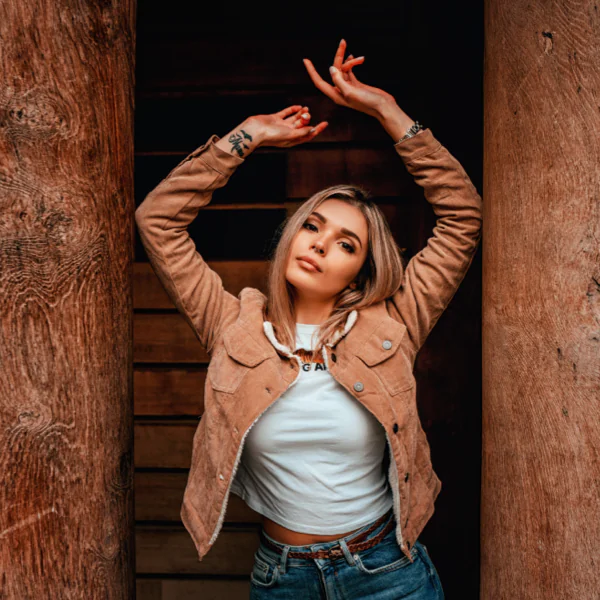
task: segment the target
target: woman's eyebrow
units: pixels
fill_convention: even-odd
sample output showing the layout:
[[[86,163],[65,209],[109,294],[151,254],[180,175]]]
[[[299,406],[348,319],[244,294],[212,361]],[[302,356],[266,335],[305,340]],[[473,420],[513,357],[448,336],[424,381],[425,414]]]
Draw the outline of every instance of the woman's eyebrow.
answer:
[[[340,231],[347,236],[355,238],[358,242],[362,249],[362,243],[358,235],[352,231],[346,228],[342,227]],[[320,213],[315,211],[310,215],[318,218],[323,224],[327,223],[327,219]]]

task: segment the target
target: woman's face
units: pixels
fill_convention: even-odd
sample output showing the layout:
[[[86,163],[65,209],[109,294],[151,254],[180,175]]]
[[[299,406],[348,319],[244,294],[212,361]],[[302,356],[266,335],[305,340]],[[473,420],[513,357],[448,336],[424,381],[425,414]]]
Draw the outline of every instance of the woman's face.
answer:
[[[353,281],[359,272],[366,258],[368,250],[368,226],[365,218],[358,208],[338,199],[328,199],[319,205],[303,224],[292,242],[286,270],[286,279],[295,288],[297,293],[305,299],[329,301],[337,295]],[[317,271],[298,258],[302,256],[308,256],[314,260],[321,270]]]

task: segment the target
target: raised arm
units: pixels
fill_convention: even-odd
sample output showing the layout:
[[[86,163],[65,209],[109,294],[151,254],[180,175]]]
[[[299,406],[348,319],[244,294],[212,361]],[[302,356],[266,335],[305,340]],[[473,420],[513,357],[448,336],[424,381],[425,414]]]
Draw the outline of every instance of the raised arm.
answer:
[[[353,68],[363,63],[366,57],[344,59],[346,41],[341,39],[330,70],[333,87],[320,76],[309,59],[304,60],[308,73],[317,88],[339,105],[354,109],[377,118],[396,143],[394,147],[418,185],[424,188],[425,197],[437,215],[437,223],[425,248],[411,259],[405,270],[401,287],[387,302],[390,315],[406,325],[415,355],[457,290],[471,263],[480,239],[482,219],[482,200],[460,163],[436,139],[428,128],[403,141],[399,141],[415,122],[398,106],[393,96],[381,89],[363,83],[354,75]]]
[[[200,209],[209,203],[215,190],[226,185],[231,176],[248,155],[261,145],[292,146],[312,139],[326,127],[326,123],[321,123],[311,130],[308,124],[310,117],[307,107],[295,105],[274,114],[250,117],[222,138],[215,134],[177,165],[146,197],[136,210],[135,218],[141,238],[153,269],[176,307],[186,320],[203,346],[210,352],[227,315],[239,312],[239,298],[224,290],[221,277],[203,260],[188,232],[188,227],[196,217]]]
[[[461,165],[433,135],[430,129],[425,129],[414,136],[393,146],[416,183],[424,189],[425,198],[432,206],[437,218],[433,233],[422,250],[412,257],[405,269],[402,283],[398,291],[389,299],[388,306],[390,314],[405,324],[413,347],[414,356],[422,346],[430,332],[458,289],[472,261],[481,237],[482,213],[482,199]]]

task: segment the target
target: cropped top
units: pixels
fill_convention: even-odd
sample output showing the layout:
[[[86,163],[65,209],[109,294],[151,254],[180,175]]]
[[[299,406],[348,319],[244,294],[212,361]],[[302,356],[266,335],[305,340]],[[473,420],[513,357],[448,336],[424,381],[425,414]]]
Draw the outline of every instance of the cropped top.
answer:
[[[231,491],[242,498],[250,508],[293,531],[327,535],[347,532],[360,527],[379,517],[392,507],[392,493],[383,464],[386,441],[383,427],[367,409],[330,375],[319,354],[318,362],[310,362],[310,353],[320,325],[296,323],[296,352],[304,364],[296,383],[283,393],[262,415],[249,431],[232,485]]]

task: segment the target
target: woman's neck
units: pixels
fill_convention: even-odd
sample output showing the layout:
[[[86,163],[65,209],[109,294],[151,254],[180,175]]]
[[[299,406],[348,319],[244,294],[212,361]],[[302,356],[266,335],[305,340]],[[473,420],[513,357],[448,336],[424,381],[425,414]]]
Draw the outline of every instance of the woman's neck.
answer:
[[[295,319],[296,323],[307,324],[321,324],[329,317],[333,308],[333,304],[325,306],[322,303],[309,305],[301,303],[300,306],[296,303],[295,308]]]

